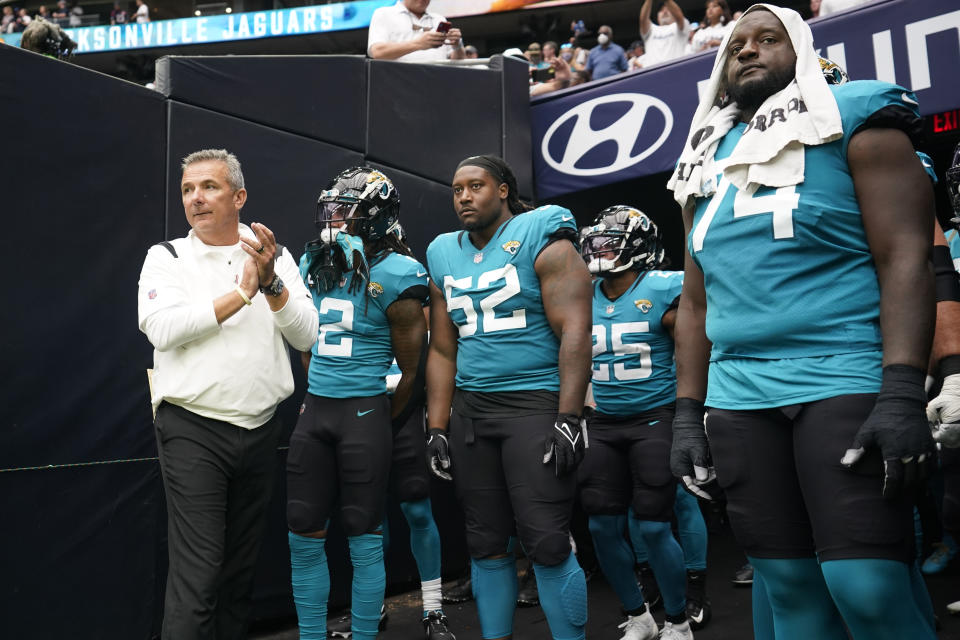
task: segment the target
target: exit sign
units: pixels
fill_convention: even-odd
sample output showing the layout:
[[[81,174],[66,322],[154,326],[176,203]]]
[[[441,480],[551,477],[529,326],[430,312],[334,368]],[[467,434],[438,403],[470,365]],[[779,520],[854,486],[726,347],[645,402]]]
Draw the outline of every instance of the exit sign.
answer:
[[[932,126],[933,133],[945,133],[960,130],[960,109],[953,110],[931,115],[930,117]]]

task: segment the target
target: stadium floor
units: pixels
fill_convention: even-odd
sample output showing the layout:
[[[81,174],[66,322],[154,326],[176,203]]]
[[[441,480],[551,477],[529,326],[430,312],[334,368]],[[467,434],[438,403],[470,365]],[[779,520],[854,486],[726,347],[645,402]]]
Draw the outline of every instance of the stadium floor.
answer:
[[[750,589],[731,585],[730,579],[744,561],[729,531],[725,529],[710,535],[708,593],[713,605],[713,617],[707,627],[695,633],[696,640],[749,640],[752,636]],[[599,572],[588,582],[589,612],[586,637],[615,640],[623,634],[616,627],[623,621],[618,600]],[[960,617],[950,617],[944,609],[947,603],[960,599],[960,555],[942,574],[926,577],[937,614],[943,626],[938,635],[939,640],[960,640]],[[411,640],[424,637],[420,623],[419,590],[386,598],[389,617],[386,629],[377,636],[382,640]],[[458,605],[445,605],[445,611],[458,640],[481,640],[475,605],[472,601]],[[517,609],[514,631],[515,640],[550,640],[542,609],[538,607]],[[296,640],[298,636],[295,620],[287,620],[259,623],[251,629],[250,640]],[[660,624],[664,621],[662,609],[654,614]]]

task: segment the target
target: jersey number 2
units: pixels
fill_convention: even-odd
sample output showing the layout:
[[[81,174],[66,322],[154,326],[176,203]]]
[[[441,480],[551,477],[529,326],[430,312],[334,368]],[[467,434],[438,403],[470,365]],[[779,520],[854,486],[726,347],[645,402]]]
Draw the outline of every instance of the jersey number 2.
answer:
[[[328,343],[327,338],[330,333],[337,333],[353,330],[354,308],[352,301],[327,297],[320,302],[319,312],[323,314],[332,311],[340,311],[342,315],[340,321],[319,325],[319,334],[316,349],[317,355],[349,357],[352,353],[352,338],[340,337],[339,343]]]

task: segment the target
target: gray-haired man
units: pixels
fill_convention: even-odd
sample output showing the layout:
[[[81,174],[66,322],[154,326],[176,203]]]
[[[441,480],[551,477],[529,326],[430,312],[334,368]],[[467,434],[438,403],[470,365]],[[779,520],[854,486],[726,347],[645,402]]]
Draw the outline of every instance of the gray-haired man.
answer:
[[[191,230],[186,237],[152,246],[145,260],[139,281],[138,324],[154,347],[153,401],[160,464],[167,499],[169,564],[162,638],[169,639],[243,638],[246,633],[253,573],[275,474],[276,449],[281,432],[280,420],[274,415],[277,405],[295,390],[286,343],[301,351],[310,349],[318,334],[318,317],[291,254],[277,244],[273,233],[264,224],[241,225],[238,217],[247,195],[238,159],[225,150],[201,150],[186,157],[182,163],[181,198]]]

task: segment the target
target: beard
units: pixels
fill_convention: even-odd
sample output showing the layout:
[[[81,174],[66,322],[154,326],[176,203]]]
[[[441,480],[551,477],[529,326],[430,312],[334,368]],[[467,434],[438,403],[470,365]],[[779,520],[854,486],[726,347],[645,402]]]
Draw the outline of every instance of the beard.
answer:
[[[728,87],[728,95],[731,100],[736,102],[741,111],[754,112],[771,96],[787,87],[795,76],[795,67],[791,66],[777,71],[769,70],[765,76],[758,79],[750,78]]]

